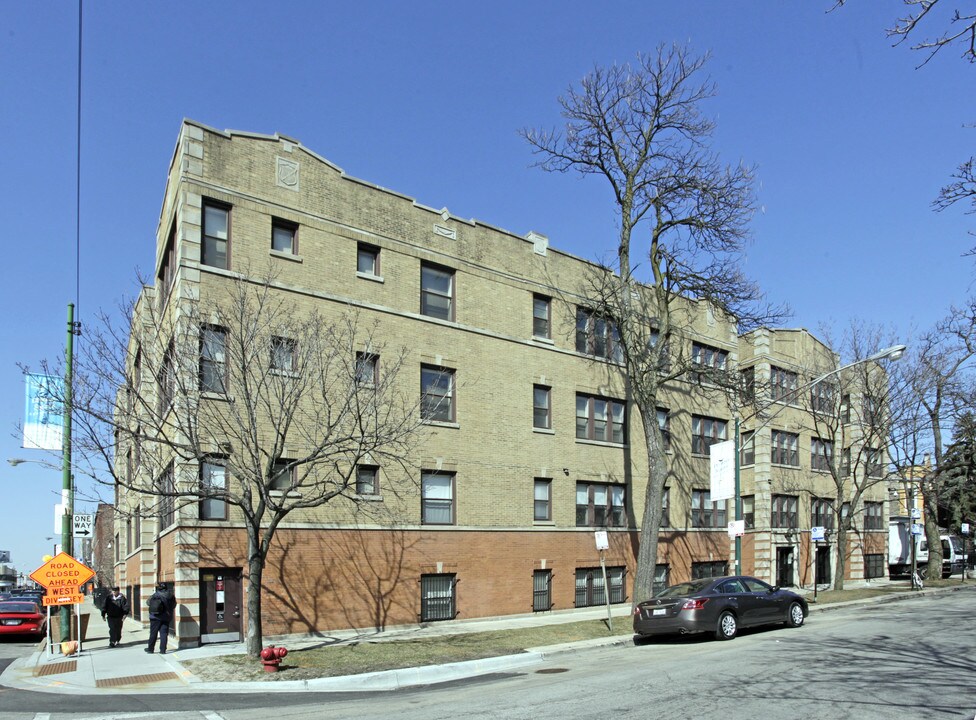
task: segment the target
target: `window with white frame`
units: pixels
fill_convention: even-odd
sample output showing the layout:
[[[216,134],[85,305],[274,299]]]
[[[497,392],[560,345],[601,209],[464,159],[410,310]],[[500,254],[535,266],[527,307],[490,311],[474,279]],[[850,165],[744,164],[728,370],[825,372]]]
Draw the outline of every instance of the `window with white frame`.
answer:
[[[230,236],[230,207],[210,200],[204,202],[201,253],[201,264],[224,269],[228,268]]]
[[[297,236],[298,224],[278,218],[272,218],[272,225],[271,248],[274,251],[293,255],[298,253]]]
[[[421,266],[421,296],[420,311],[422,315],[449,321],[455,319],[454,302],[454,284],[455,274],[454,270],[424,263]]]
[[[368,388],[376,387],[378,383],[379,362],[379,355],[368,352],[356,352],[355,380],[357,386]]]
[[[538,338],[547,339],[551,339],[551,298],[534,293],[533,298],[533,313],[532,336]]]
[[[815,470],[824,471],[830,471],[832,463],[833,442],[814,437],[811,440],[811,468]]]
[[[376,466],[363,464],[356,467],[356,494],[366,496],[374,496],[379,495],[378,470],[380,469]]]
[[[533,386],[533,427],[537,429],[551,429],[552,425],[551,418],[551,409],[550,405],[551,395],[551,388],[538,384]]]
[[[746,530],[755,528],[755,499],[753,495],[741,496],[741,504],[742,516]]]
[[[455,477],[453,473],[449,473],[430,471],[423,471],[421,478],[421,523],[427,525],[453,525],[455,521],[454,508]]]
[[[454,389],[455,385],[454,370],[446,368],[427,365],[421,365],[421,416],[423,420],[437,422],[454,422],[456,418]]]
[[[693,342],[692,349],[692,362],[704,368],[720,371],[724,371],[727,367],[728,351],[698,342]]]
[[[588,308],[578,307],[577,312],[576,335],[576,351],[580,353],[617,362],[623,362],[623,351],[616,323]]]
[[[656,411],[658,426],[661,434],[662,448],[664,452],[669,452],[671,448],[670,412],[667,408],[658,407]]]
[[[551,479],[541,478],[534,479],[534,494],[533,517],[534,521],[550,521],[552,518],[551,495]]]
[[[601,483],[589,483],[579,482],[576,487],[576,526],[581,527],[626,527],[625,498],[625,487],[621,485],[613,485]]]
[[[201,328],[200,352],[199,367],[200,391],[222,394],[226,393],[226,328],[208,325]]]
[[[823,527],[829,530],[834,529],[834,516],[833,503],[829,498],[813,497],[811,500],[811,527]]]
[[[357,273],[373,277],[380,277],[380,248],[366,243],[358,243],[357,250]]]
[[[879,502],[864,502],[864,530],[879,530],[883,529],[885,525],[883,515],[883,503]]]
[[[754,430],[740,433],[740,442],[739,446],[740,458],[740,465],[746,466],[755,464],[755,435]]]
[[[798,527],[798,500],[797,496],[785,495],[773,495],[771,505],[771,528],[789,529]]]
[[[227,488],[225,460],[214,457],[204,460],[200,465],[200,486],[201,490],[200,511],[200,520],[227,520],[227,505],[224,496]]]
[[[272,370],[276,371],[289,373],[297,370],[297,341],[291,338],[277,337],[273,337],[271,341],[271,357],[270,366]]]

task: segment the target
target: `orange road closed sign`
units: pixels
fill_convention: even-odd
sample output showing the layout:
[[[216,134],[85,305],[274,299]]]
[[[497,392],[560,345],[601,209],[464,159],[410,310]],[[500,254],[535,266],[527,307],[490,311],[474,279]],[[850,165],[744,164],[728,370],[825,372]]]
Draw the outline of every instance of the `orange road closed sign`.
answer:
[[[66,553],[62,552],[30,574],[30,578],[48,590],[49,594],[56,589],[70,588],[74,590],[73,594],[78,594],[78,588],[94,576],[93,570]]]
[[[83,596],[80,594],[68,594],[70,595],[49,596],[51,595],[44,596],[42,599],[44,606],[55,606],[79,604],[83,602]]]

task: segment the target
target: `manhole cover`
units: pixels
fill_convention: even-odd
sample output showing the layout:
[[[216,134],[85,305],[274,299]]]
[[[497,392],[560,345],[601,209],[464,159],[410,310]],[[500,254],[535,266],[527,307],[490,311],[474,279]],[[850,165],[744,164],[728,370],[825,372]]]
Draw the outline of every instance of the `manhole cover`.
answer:
[[[566,672],[568,671],[568,668],[545,668],[536,671],[536,674],[554,674]]]

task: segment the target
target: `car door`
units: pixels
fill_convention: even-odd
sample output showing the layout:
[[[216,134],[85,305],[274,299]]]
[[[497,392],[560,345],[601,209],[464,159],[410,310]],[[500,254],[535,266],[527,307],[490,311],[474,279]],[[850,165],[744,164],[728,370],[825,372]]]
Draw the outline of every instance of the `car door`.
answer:
[[[721,596],[724,606],[732,609],[736,612],[740,626],[750,625],[757,609],[754,600],[747,591],[746,588],[738,578],[730,578],[717,586],[714,592]]]
[[[781,621],[785,616],[785,607],[781,607],[783,601],[779,592],[773,592],[772,586],[755,578],[741,578],[752,601],[755,611],[752,624],[760,624]]]

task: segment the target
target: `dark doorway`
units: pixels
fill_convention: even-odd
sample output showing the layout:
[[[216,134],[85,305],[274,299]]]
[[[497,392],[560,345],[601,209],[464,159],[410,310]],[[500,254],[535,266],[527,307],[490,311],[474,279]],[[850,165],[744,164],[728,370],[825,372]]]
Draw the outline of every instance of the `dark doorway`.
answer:
[[[790,546],[785,547],[778,547],[776,550],[776,585],[783,587],[791,587],[795,585],[794,576],[794,549]]]
[[[831,578],[830,547],[818,546],[816,552],[815,581],[817,585],[831,584]]]
[[[201,643],[232,642],[241,640],[241,584],[242,572],[240,568],[200,569],[200,583]]]

